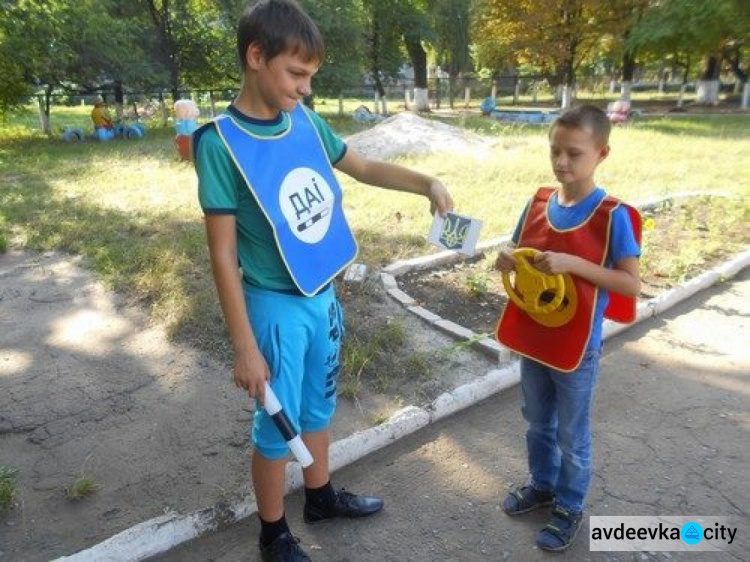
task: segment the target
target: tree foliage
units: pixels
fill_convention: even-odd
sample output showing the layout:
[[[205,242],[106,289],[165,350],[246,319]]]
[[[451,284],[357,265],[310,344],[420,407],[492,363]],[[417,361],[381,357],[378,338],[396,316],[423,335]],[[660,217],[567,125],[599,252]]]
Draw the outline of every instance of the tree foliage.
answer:
[[[404,61],[411,60],[417,88],[426,88],[428,56],[455,77],[477,66],[499,73],[506,69],[531,68],[550,77],[552,83],[573,84],[580,71],[631,70],[637,61],[709,59],[717,70],[721,62],[746,81],[750,23],[750,2],[744,0],[499,0],[300,0],[320,27],[327,44],[326,60],[315,80],[315,92],[333,95],[369,77],[382,94],[387,80],[397,76]],[[122,83],[127,91],[168,90],[177,98],[184,89],[236,88],[241,78],[236,51],[235,25],[248,0],[0,0],[0,111],[25,101],[31,93],[42,94],[48,106],[51,95],[60,92],[79,93],[103,91]]]
[[[745,0],[662,0],[653,2],[629,37],[629,46],[661,56],[690,56],[709,59],[731,52],[739,59],[743,53],[746,59],[748,44],[748,29],[750,29],[750,4]]]
[[[218,86],[239,82],[239,70],[235,48],[234,26],[240,9],[240,3],[226,1],[218,3],[207,0],[140,0],[147,13],[157,41],[150,53],[167,71],[169,86],[173,99],[179,99],[181,88],[196,88],[208,83]]]
[[[364,40],[365,50],[364,69],[369,76],[373,80],[380,95],[384,94],[383,79],[396,75],[404,58],[402,54],[402,28],[399,19],[402,8],[407,3],[400,0],[363,0],[364,17]]]
[[[447,71],[451,77],[474,70],[470,50],[470,44],[471,8],[472,0],[430,0],[429,7],[435,32],[435,46],[438,57],[438,61]]]
[[[116,16],[116,2],[112,0],[81,0],[74,2],[58,0],[20,0],[3,2],[4,17],[0,21],[0,64],[9,72],[3,79],[13,80],[22,76],[21,86],[2,88],[0,95],[0,104],[6,107],[19,103],[31,92],[43,93],[44,113],[48,116],[50,96],[56,91],[82,93],[94,91],[105,81],[113,76],[127,76],[132,70],[131,65],[138,57],[138,46],[132,44],[133,21]]]
[[[615,11],[616,3],[605,0],[480,0],[475,17],[477,32],[475,37],[479,62],[486,67],[497,69],[522,65],[531,65],[555,77],[563,84],[573,85],[578,67],[585,61],[590,59],[603,37],[618,32],[624,24]]]
[[[326,48],[326,58],[314,80],[314,91],[319,94],[336,96],[344,89],[361,80],[361,72],[364,55],[364,14],[362,5],[348,0],[304,0],[302,4],[317,24],[325,40]]]

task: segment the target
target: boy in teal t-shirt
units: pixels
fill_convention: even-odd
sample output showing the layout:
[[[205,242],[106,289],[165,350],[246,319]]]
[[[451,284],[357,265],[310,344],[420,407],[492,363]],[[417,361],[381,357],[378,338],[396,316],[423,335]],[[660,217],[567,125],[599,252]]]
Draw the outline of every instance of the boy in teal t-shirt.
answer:
[[[366,184],[423,195],[429,199],[432,211],[443,215],[453,209],[453,201],[443,184],[435,178],[393,164],[368,159],[347,148],[320,117],[303,106],[302,99],[311,93],[310,81],[324,59],[323,40],[316,25],[294,0],[263,0],[246,9],[238,24],[238,52],[243,70],[242,90],[225,114],[194,134],[194,158],[199,180],[199,199],[205,215],[208,244],[216,287],[234,351],[234,384],[263,404],[267,380],[315,461],[303,471],[305,494],[304,520],[311,523],[334,517],[362,517],[378,512],[384,504],[380,498],[354,494],[331,487],[328,462],[331,419],[334,413],[343,319],[332,281],[355,257],[357,247],[342,211],[340,190],[331,166]],[[261,527],[259,544],[263,561],[310,561],[291,532],[285,519],[283,499],[288,446],[269,416],[258,407],[253,422],[252,476]]]

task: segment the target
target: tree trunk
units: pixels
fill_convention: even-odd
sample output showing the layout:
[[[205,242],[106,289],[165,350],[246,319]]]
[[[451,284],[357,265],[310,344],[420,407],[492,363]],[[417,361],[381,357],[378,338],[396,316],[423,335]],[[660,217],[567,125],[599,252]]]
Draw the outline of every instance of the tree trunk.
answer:
[[[43,133],[48,136],[52,135],[50,119],[49,117],[50,113],[50,90],[46,89],[44,95],[37,95],[40,123],[40,127]]]
[[[414,96],[413,107],[415,111],[428,112],[430,111],[429,106],[429,93],[427,88],[417,88],[415,85],[414,92]]]
[[[159,101],[159,105],[162,115],[162,127],[166,127],[168,123],[169,111],[167,107],[166,101],[162,92],[160,90],[158,99]],[[176,97],[172,99],[177,99]]]
[[[632,84],[635,68],[635,59],[633,55],[629,50],[623,56],[622,81],[621,92],[620,99],[624,101],[630,101]]]
[[[719,81],[720,67],[718,56],[711,55],[707,58],[705,67],[700,79],[697,83],[696,103],[710,105],[718,105],[719,101],[719,91],[720,85]]]
[[[560,93],[561,100],[560,105],[561,103],[561,109],[568,109],[571,105],[571,96],[572,88],[566,84],[561,85],[561,95]]]
[[[735,47],[728,48],[723,51],[723,58],[728,62],[731,69],[741,84],[748,82],[748,74],[741,66],[741,53],[738,46],[733,46]]]
[[[677,105],[678,108],[682,108],[684,104],[684,97],[691,68],[692,64],[689,53],[686,58],[684,63],[679,62],[678,58],[676,64],[678,68],[682,65],[683,71],[681,81],[681,85],[678,98]]]
[[[114,91],[115,108],[116,120],[118,121],[122,120],[123,114],[124,98],[123,83],[119,80],[115,80],[113,87]]]
[[[632,81],[624,81],[621,86],[621,92],[620,99],[624,101],[631,101]]]
[[[414,71],[414,109],[418,112],[430,112],[429,101],[427,93],[427,55],[421,43],[421,38],[417,36],[404,36],[405,43]],[[424,89],[424,93],[418,91]]]
[[[373,85],[374,89],[373,94],[373,113],[378,114],[382,114],[382,106],[381,102],[385,97],[386,93],[385,88],[380,77],[380,71],[373,71],[374,84]]]
[[[210,114],[211,119],[213,119],[216,115],[215,96],[214,98],[213,90],[209,91]]]
[[[574,98],[575,92],[575,76],[573,64],[573,60],[570,58],[562,62],[558,70],[559,82],[557,88],[557,99],[560,104],[561,109],[565,109],[569,108]]]
[[[385,94],[385,90],[381,80],[381,66],[379,54],[380,37],[379,24],[376,20],[370,39],[369,55],[370,65],[370,72],[374,83],[373,102],[373,113],[379,113],[379,101]]]
[[[561,83],[562,89],[560,94],[561,98],[561,108],[566,109],[570,106],[574,95],[576,62],[578,41],[572,36],[568,35],[566,39],[567,44],[561,61],[559,66]],[[562,21],[568,30],[571,25],[581,14],[581,6],[568,6],[567,2],[562,14]]]

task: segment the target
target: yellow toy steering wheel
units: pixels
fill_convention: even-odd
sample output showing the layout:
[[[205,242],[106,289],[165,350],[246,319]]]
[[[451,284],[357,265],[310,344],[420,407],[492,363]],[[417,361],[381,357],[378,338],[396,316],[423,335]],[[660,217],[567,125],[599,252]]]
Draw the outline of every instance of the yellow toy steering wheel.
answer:
[[[518,307],[527,312],[536,315],[543,315],[551,313],[560,307],[565,297],[565,280],[563,274],[548,275],[533,267],[531,263],[539,251],[532,248],[519,248],[513,251],[512,255],[517,261],[513,283],[509,272],[503,272],[502,277],[503,284],[509,297]]]

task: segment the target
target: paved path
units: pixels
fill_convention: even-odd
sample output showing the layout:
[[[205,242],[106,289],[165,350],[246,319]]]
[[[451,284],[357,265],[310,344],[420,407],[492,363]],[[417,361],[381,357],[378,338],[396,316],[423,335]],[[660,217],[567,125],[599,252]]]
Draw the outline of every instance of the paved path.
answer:
[[[195,536],[193,518],[202,520],[203,530],[252,504],[248,474],[248,426],[252,404],[231,383],[231,368],[194,348],[171,341],[163,326],[152,324],[142,309],[100,284],[81,264],[82,260],[55,252],[43,253],[13,251],[0,255],[0,466],[16,469],[17,506],[0,514],[0,562],[46,562],[62,557],[98,562],[104,559],[139,560]],[[357,400],[340,400],[332,436],[337,441],[371,428],[375,416],[388,418],[404,406],[400,396],[362,392]],[[447,380],[414,381],[414,387],[435,393],[486,372],[496,363],[473,350],[457,350],[439,366]],[[415,348],[444,350],[456,342],[447,335],[435,334],[381,292],[367,304],[379,314],[403,319],[404,330],[414,331]],[[80,501],[70,501],[65,492],[81,477],[96,485],[95,493]],[[348,462],[365,455],[365,451],[347,446]],[[103,553],[97,546],[127,537]],[[366,436],[358,442],[363,446],[373,440]]]
[[[696,295],[657,318],[645,322],[610,341],[603,361],[595,411],[595,471],[588,514],[600,515],[639,515],[728,516],[739,529],[731,551],[719,554],[641,553],[589,553],[587,523],[573,549],[554,557],[533,548],[533,537],[546,520],[542,512],[511,520],[498,507],[507,487],[524,479],[525,462],[519,388],[514,387],[456,415],[428,427],[334,474],[335,483],[382,494],[388,503],[385,512],[367,521],[336,521],[308,527],[301,522],[302,494],[296,491],[289,499],[287,517],[313,560],[330,562],[550,560],[747,560],[750,544],[750,375],[750,270],[746,269],[733,282],[721,284]],[[185,544],[154,560],[169,562],[260,560],[255,545],[259,525],[253,516],[220,532]]]

